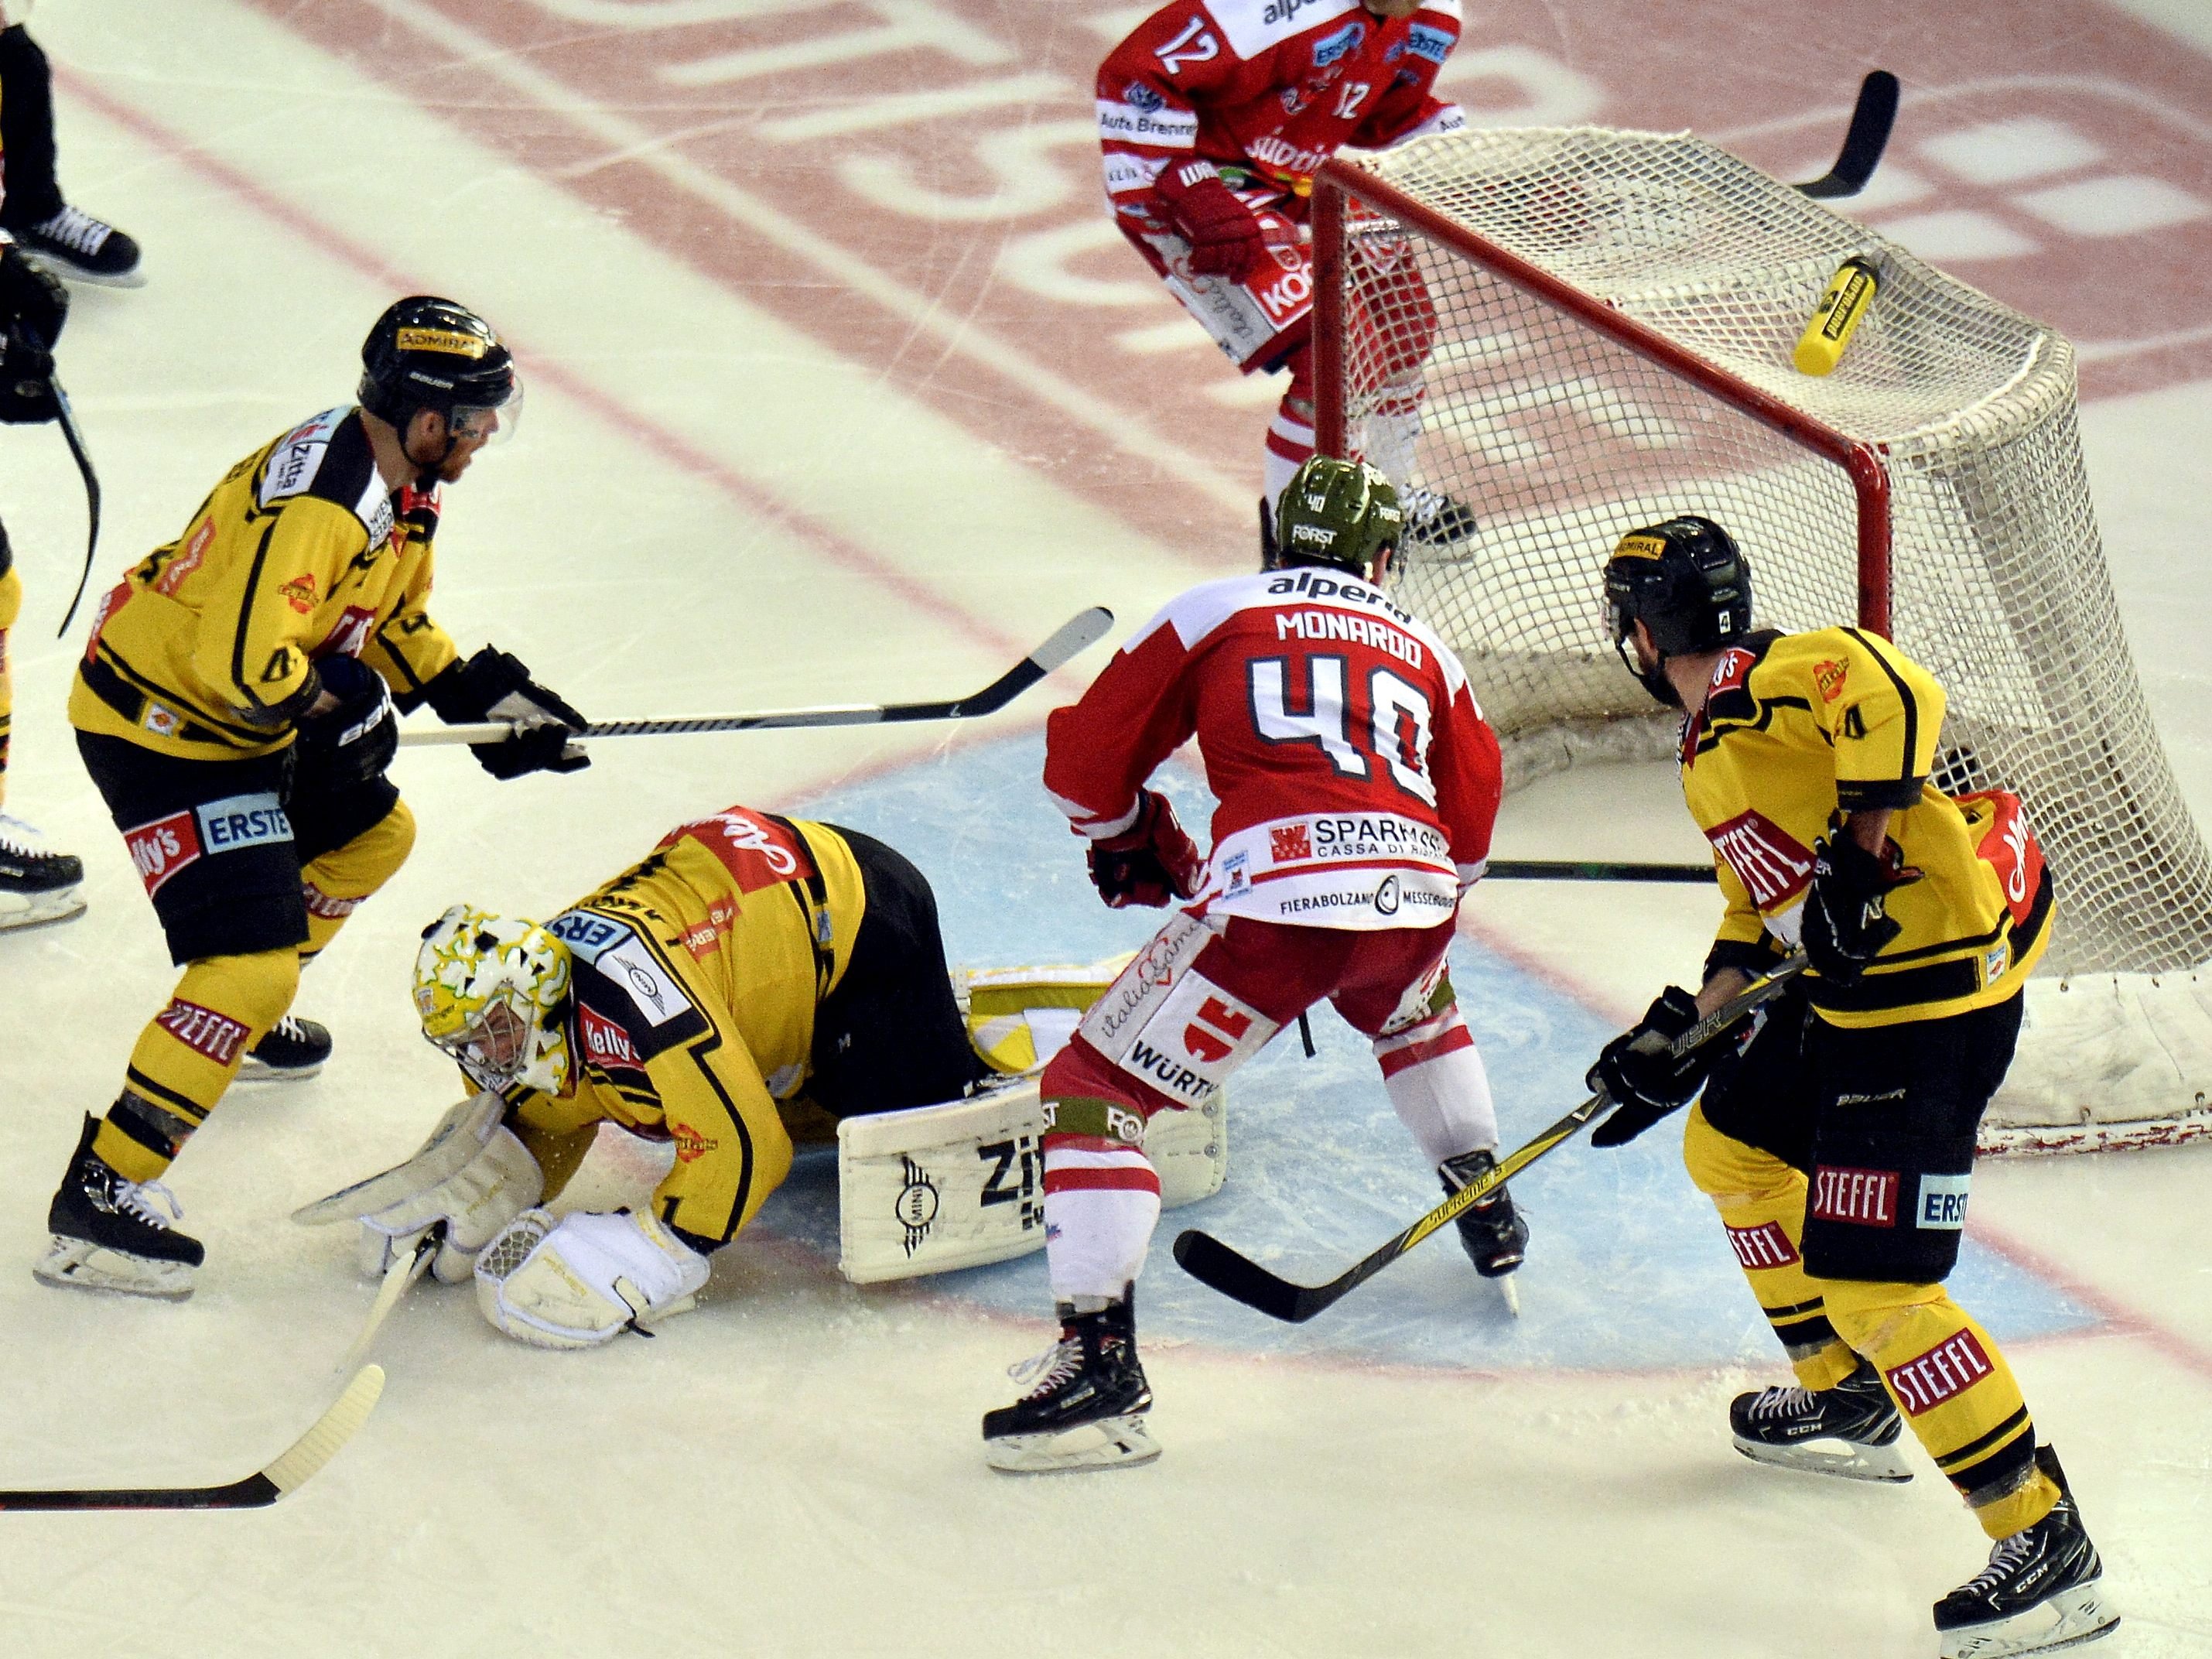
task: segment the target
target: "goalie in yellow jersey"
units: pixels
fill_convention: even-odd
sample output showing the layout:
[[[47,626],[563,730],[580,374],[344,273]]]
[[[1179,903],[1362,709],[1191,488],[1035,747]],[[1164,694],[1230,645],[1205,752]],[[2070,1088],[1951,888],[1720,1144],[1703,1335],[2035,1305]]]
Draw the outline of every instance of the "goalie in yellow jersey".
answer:
[[[781,1109],[805,1100],[836,1118],[957,1101],[986,1076],[947,975],[934,898],[924,875],[894,848],[858,832],[734,806],[666,836],[651,855],[542,926],[456,905],[425,932],[414,975],[414,1000],[426,1037],[454,1058],[479,1093],[451,1110],[414,1158],[300,1212],[301,1221],[361,1220],[369,1267],[381,1269],[439,1226],[438,1278],[475,1280],[484,1316],[506,1334],[541,1347],[585,1348],[686,1309],[708,1275],[708,1256],[732,1239],[788,1173],[793,1146]],[[555,1217],[544,1208],[574,1174],[602,1121],[673,1145],[673,1164],[643,1209]]]
[[[1998,792],[1952,798],[1931,784],[1945,696],[1932,677],[1880,636],[1844,627],[1791,635],[1753,630],[1751,568],[1727,532],[1711,520],[1685,516],[1624,536],[1604,570],[1609,629],[1625,662],[1656,698],[1685,710],[1680,774],[1690,812],[1712,844],[1727,909],[1698,994],[1669,987],[1635,1029],[1606,1047],[1589,1080],[1621,1103],[1592,1139],[1619,1146],[1704,1091],[1684,1133],[1689,1174],[1714,1202],[1749,1284],[1793,1363],[1800,1385],[1739,1396],[1730,1412],[1736,1448],[1758,1461],[1863,1480],[1910,1480],[1898,1443],[1905,1423],[1996,1542],[1985,1571],[1935,1606],[1935,1624],[1945,1656],[2030,1653],[2102,1633],[2118,1621],[2102,1601],[2100,1564],[2051,1449],[2040,1447],[2019,1385],[1995,1340],[1942,1288],[1958,1255],[1978,1120],[2008,1066],[2021,1022],[2022,982],[2049,938],[2052,885],[2015,798]],[[1809,964],[1789,993],[1737,1036],[1677,1057],[1638,1038],[1676,1036],[1797,948]]]
[[[180,536],[135,566],[102,602],[68,703],[82,756],[131,854],[183,977],[134,1045],[121,1090],[102,1120],[89,1117],[48,1215],[52,1246],[33,1270],[44,1283],[175,1298],[189,1295],[203,1247],[169,1224],[177,1211],[160,1178],[239,1074],[298,1079],[316,1072],[331,1049],[327,1032],[289,1013],[301,969],[408,856],[415,823],[385,772],[397,745],[396,713],[427,702],[449,723],[503,718],[531,727],[522,737],[474,750],[496,776],[586,764],[569,736],[584,720],[509,655],[488,647],[466,661],[427,610],[441,487],[459,478],[482,447],[514,428],[521,389],[508,350],[483,319],[450,301],[416,295],[389,307],[364,342],[360,401],[319,414],[239,461],[195,510]]]

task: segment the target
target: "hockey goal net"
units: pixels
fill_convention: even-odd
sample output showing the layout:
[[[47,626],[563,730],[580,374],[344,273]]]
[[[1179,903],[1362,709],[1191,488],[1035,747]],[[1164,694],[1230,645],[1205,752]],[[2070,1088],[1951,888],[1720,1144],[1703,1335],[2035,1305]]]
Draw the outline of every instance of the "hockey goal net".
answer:
[[[1697,137],[1588,128],[1449,133],[1322,170],[1314,200],[1319,433],[1324,452],[1365,455],[1405,487],[1466,503],[1480,520],[1471,538],[1407,549],[1397,588],[1459,652],[1508,750],[1509,786],[1578,760],[1671,755],[1674,728],[1619,665],[1602,627],[1600,566],[1625,529],[1689,511],[1727,525],[1751,557],[1761,625],[1795,630],[1851,622],[1888,635],[1940,678],[1950,696],[1936,781],[1954,792],[1996,786],[2021,794],[2059,880],[2059,915],[2014,1071],[1984,1128],[1993,1147],[2035,1151],[2148,1144],[2212,1132],[2212,860],[2172,778],[2136,677],[2104,563],[2077,432],[2074,356],[2069,342]],[[1794,367],[1791,352],[1828,283],[1850,258],[1872,263],[1881,289],[1833,374],[1815,379]]]

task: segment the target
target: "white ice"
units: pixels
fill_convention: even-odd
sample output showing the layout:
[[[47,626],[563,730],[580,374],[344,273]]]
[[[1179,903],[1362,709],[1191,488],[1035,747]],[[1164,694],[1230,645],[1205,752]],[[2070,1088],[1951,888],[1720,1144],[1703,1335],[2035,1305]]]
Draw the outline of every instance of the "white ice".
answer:
[[[1727,1448],[1726,1400],[1782,1372],[1749,1332],[1744,1364],[1385,1364],[1355,1350],[1274,1354],[1188,1336],[1148,1347],[1163,1460],[1127,1474],[1014,1481],[982,1468],[975,1420],[1007,1394],[1001,1369],[1046,1340],[1041,1262],[1031,1312],[1014,1316],[944,1284],[857,1291],[803,1237],[747,1237],[720,1258],[699,1313],[592,1356],[547,1355],[501,1340],[459,1292],[418,1290],[377,1345],[391,1385],[359,1438],[295,1498],[258,1514],[0,1517],[0,1652],[46,1656],[786,1655],[1927,1655],[1927,1603],[1978,1567],[1985,1544],[1931,1467],[1902,1490],[1820,1483],[1753,1467]],[[54,4],[37,17],[48,47],[112,102],[62,108],[71,192],[145,241],[152,283],[134,294],[81,291],[62,361],[108,485],[99,590],[124,561],[173,536],[214,478],[286,423],[349,397],[364,325],[398,292],[454,291],[510,331],[532,374],[526,431],[451,492],[435,609],[467,648],[493,638],[590,712],[612,714],[893,696],[980,684],[1080,604],[1111,604],[1128,625],[1194,576],[1243,560],[1242,522],[1224,514],[1201,554],[1154,542],[646,243],[230,0]],[[234,1093],[175,1172],[210,1265],[181,1307],[54,1293],[30,1279],[46,1201],[80,1120],[111,1099],[131,1042],[173,980],[149,906],[76,757],[61,711],[72,647],[52,640],[81,544],[81,501],[52,430],[5,429],[0,502],[27,576],[9,804],[86,857],[90,914],[1,947],[0,1486],[199,1483],[242,1475],[320,1411],[368,1298],[342,1237],[292,1228],[288,1211],[405,1152],[451,1097],[450,1073],[414,1033],[403,988],[416,929],[454,899],[538,913],[587,890],[688,816],[741,799],[773,808],[934,755],[941,732],[817,733],[600,744],[588,774],[495,785],[455,750],[407,755],[398,773],[423,828],[416,857],[309,976],[299,1008],[335,1030],[338,1060],[313,1084]],[[1984,1166],[1973,1230],[2031,1255],[2093,1324],[2012,1347],[2043,1433],[2063,1449],[2128,1621],[2112,1655],[2212,1656],[2212,1261],[2203,1218],[2212,1148]],[[2212,669],[2205,642],[2203,523],[2212,489],[2212,382],[2089,408],[2086,437],[2124,614],[2155,714],[2200,822],[2212,823]],[[1711,902],[1674,890],[1515,889],[1483,890],[1471,929],[1617,1018],[1696,965]],[[1642,857],[1700,850],[1662,770],[1550,780],[1508,805],[1500,853]],[[1555,1236],[1604,1232],[1630,1261],[1661,1226],[1636,1187],[1616,1208],[1544,1215]],[[1607,1342],[1607,1287],[1547,1275],[1540,1231],[1524,1299],[1589,1307],[1589,1345]],[[798,502],[843,538],[834,556],[769,511]],[[992,725],[999,737],[1035,726],[1042,696]],[[1057,830],[1036,856],[1077,879]]]

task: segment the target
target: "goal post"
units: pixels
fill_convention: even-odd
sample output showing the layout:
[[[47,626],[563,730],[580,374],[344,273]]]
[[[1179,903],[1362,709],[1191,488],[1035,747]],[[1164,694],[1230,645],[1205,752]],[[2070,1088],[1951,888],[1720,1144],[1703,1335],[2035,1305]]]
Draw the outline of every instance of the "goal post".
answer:
[[[2122,635],[2080,448],[2072,346],[2062,337],[1693,135],[1565,128],[1455,131],[1323,167],[1313,198],[1317,442],[1323,452],[1368,458],[1421,501],[1448,495],[1476,515],[1475,533],[1447,544],[1408,538],[1396,586],[1455,648],[1507,748],[1509,786],[1582,759],[1656,758],[1672,752],[1673,724],[1619,666],[1603,629],[1600,568],[1620,532],[1679,513],[1701,512],[1728,526],[1750,557],[1759,623],[1794,631],[1850,622],[1893,638],[1943,682],[1949,699],[1936,781],[1954,792],[2000,786],[2021,794],[2060,884],[2052,945],[2031,992],[2021,1056],[1987,1126],[1990,1141],[2022,1151],[2155,1143],[2212,1132],[2212,860],[2172,776]],[[1878,272],[1879,292],[1832,374],[1802,374],[1791,354],[1829,283],[1850,258]]]

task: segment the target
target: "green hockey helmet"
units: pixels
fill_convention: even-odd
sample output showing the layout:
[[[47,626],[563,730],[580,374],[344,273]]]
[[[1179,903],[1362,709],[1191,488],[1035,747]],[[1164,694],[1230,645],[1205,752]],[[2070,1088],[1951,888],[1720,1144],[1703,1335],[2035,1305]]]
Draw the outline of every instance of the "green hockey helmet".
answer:
[[[1406,520],[1395,488],[1382,472],[1369,464],[1315,455],[1303,463],[1282,493],[1276,509],[1271,568],[1278,565],[1320,564],[1340,568],[1367,580],[1377,557],[1399,544]]]

